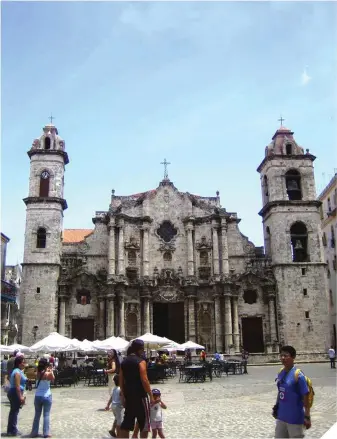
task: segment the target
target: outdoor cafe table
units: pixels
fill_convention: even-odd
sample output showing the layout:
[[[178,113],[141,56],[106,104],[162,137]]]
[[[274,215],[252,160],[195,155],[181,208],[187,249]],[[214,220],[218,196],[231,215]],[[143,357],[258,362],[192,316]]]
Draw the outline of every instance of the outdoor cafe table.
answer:
[[[185,367],[186,377],[186,382],[196,382],[201,381],[201,382],[205,381],[206,377],[206,371],[204,367],[205,366],[192,365],[191,366],[187,366]]]

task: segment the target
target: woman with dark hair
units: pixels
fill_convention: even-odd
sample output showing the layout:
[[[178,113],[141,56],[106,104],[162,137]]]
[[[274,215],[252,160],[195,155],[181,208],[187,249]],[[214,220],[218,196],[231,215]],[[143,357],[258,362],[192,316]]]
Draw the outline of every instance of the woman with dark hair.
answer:
[[[114,383],[113,379],[114,375],[119,373],[120,368],[120,364],[119,359],[117,353],[115,349],[112,349],[112,350],[108,352],[108,369],[104,371],[108,376],[108,382],[109,400],[110,400],[111,395],[114,387]],[[108,403],[105,409],[105,410],[109,410],[109,401]]]
[[[8,418],[7,435],[10,436],[16,436],[20,435],[20,434],[17,428],[17,423],[19,411],[21,407],[25,404],[25,399],[23,393],[25,389],[27,378],[24,374],[25,363],[25,359],[23,355],[15,356],[14,364],[14,368],[11,374],[10,379],[10,387],[8,393],[8,398],[10,402],[10,410]]]
[[[54,379],[54,375],[51,366],[47,358],[40,358],[37,369],[37,380],[35,397],[34,401],[35,411],[35,415],[33,423],[31,437],[38,437],[40,419],[43,409],[43,438],[50,438],[50,412],[52,404],[52,396],[50,386],[51,383]]]

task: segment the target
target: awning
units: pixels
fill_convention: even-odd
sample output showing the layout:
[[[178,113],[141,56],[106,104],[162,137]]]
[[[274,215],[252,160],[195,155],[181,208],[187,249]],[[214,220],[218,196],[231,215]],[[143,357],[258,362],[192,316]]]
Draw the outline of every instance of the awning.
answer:
[[[17,287],[14,285],[10,283],[3,280],[1,280],[1,299],[2,301],[16,303],[17,295]]]

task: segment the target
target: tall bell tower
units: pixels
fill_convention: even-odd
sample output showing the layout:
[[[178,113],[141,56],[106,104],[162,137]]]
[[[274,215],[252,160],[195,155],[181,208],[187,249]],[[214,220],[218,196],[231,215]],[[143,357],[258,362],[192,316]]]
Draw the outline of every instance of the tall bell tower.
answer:
[[[296,143],[292,131],[281,125],[272,138],[272,142],[265,148],[265,157],[257,170],[260,174],[263,206],[259,213],[262,217],[266,256],[271,259],[278,288],[277,301],[279,340],[283,343],[292,345],[301,353],[325,353],[328,345],[328,289],[326,269],[324,258],[319,208],[321,203],[317,199],[316,195],[313,164],[315,157]]]
[[[28,153],[30,163],[29,196],[23,200],[27,206],[26,211],[25,241],[21,295],[21,343],[29,346],[39,339],[56,330],[57,326],[58,302],[57,297],[62,240],[63,212],[67,207],[66,201],[63,197],[65,165],[69,162],[67,153],[65,151],[65,143],[58,134],[57,128],[52,123],[44,126],[42,135],[34,141]]]

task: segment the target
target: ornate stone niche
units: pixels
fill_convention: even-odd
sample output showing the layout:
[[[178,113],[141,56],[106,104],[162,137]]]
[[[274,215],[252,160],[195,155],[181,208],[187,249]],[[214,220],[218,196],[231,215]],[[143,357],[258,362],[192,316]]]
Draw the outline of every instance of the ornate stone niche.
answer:
[[[210,250],[212,249],[212,245],[211,241],[207,240],[205,236],[202,236],[201,240],[196,242],[196,249],[200,251],[203,250]]]
[[[140,244],[135,237],[131,236],[130,237],[129,241],[125,242],[124,247],[125,245],[125,249],[130,250],[135,250],[139,251],[140,249]]]

